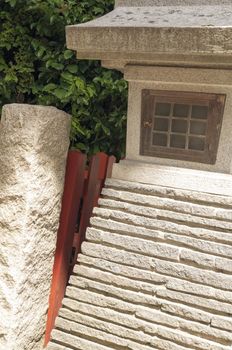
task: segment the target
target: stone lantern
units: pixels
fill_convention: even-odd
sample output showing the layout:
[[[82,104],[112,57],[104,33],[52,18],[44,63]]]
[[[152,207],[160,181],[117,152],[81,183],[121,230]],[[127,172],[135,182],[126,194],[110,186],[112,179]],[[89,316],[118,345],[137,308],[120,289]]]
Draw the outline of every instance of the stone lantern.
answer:
[[[126,159],[114,167],[113,176],[117,178],[198,190],[206,190],[215,193],[232,193],[231,181],[232,161],[232,129],[231,122],[232,100],[232,4],[230,0],[207,0],[203,2],[198,0],[118,0],[114,11],[103,17],[87,23],[67,27],[67,47],[76,51],[79,59],[99,59],[105,67],[123,70],[125,79],[129,82],[129,93],[127,139]]]
[[[90,23],[67,27],[67,42],[70,49],[76,50],[78,58],[99,59],[105,67],[115,68],[124,72],[125,79],[129,81],[128,121],[126,159],[114,166],[112,179],[107,179],[99,204],[95,209],[72,276],[52,336],[48,350],[72,349],[89,350],[131,349],[137,350],[229,350],[232,346],[232,145],[232,0],[206,0],[117,0],[115,11]]]

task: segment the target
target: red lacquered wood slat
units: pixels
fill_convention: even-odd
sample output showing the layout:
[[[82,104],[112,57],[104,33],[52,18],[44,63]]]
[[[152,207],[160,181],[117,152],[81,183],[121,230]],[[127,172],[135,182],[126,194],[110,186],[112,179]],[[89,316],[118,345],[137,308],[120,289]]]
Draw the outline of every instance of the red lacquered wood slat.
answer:
[[[70,151],[68,155],[64,190],[62,202],[62,207],[60,219],[60,224],[57,239],[57,245],[55,255],[51,288],[51,291],[49,301],[49,307],[45,340],[45,346],[50,339],[50,333],[54,326],[55,320],[62,302],[64,296],[68,278],[70,265],[70,259],[72,250],[74,235],[76,228],[77,216],[79,211],[81,198],[82,197],[84,182],[84,174],[86,163],[86,156],[78,151]]]
[[[51,332],[54,327],[56,317],[62,304],[62,300],[64,296],[68,280],[76,261],[78,252],[80,251],[81,244],[85,237],[86,228],[88,227],[94,206],[97,206],[99,197],[106,177],[111,177],[113,164],[116,161],[114,156],[109,157],[103,153],[98,153],[91,158],[88,170],[86,170],[86,156],[77,151],[70,151],[68,156],[66,172],[65,183],[60,221],[57,239],[57,246],[55,256],[51,289],[45,339],[45,347],[50,339]]]

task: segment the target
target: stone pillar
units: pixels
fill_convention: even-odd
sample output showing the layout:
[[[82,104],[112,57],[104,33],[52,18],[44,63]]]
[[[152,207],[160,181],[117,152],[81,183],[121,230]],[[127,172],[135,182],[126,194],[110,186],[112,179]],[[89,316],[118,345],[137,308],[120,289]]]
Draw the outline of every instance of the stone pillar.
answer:
[[[69,143],[70,116],[54,107],[48,107],[13,104],[4,106],[0,128],[0,349],[15,350],[21,350],[42,349],[46,318],[54,255],[63,189],[66,160]]]

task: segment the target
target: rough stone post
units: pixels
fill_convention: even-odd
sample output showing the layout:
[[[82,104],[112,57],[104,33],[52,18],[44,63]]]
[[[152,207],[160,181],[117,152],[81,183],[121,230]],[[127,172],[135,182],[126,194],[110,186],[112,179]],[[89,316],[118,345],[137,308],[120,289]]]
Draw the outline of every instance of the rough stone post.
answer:
[[[4,106],[0,128],[0,349],[15,350],[21,350],[42,349],[46,318],[54,254],[64,180],[66,160],[69,143],[70,116],[63,112],[53,107],[33,106],[17,104]]]

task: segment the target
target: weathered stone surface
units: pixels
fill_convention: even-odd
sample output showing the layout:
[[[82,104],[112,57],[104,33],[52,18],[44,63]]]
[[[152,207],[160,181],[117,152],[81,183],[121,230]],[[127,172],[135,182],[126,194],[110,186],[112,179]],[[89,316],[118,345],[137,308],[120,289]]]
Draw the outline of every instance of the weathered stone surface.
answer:
[[[59,315],[60,317],[83,324],[89,325],[93,322],[98,322],[95,320],[103,320],[106,322],[124,326],[127,330],[125,331],[134,330],[129,337],[126,333],[123,337],[134,339],[137,337],[136,330],[140,338],[141,331],[148,335],[154,336],[157,332],[157,325],[164,325],[175,329],[182,327],[185,329],[193,330],[197,326],[195,323],[189,322],[177,317],[171,317],[169,315],[162,312],[143,307],[137,305],[135,316],[128,313],[122,313],[102,307],[90,305],[90,304],[79,302],[69,299],[64,299],[64,305],[68,308],[61,308]],[[221,332],[218,333],[208,327],[200,327],[200,329],[195,329],[195,333],[197,334],[203,330],[203,336],[207,337],[210,331],[212,334],[212,338],[220,337]],[[94,321],[90,319],[85,319],[82,315],[87,315],[94,318]],[[114,332],[111,324],[109,332]],[[225,337],[231,337],[230,333],[226,333]],[[152,341],[152,339],[147,337],[147,341]],[[224,339],[224,332],[220,339]]]
[[[89,289],[97,292],[106,294],[112,297],[119,298],[127,302],[131,302],[136,304],[140,304],[149,305],[153,307],[160,307],[161,303],[158,299],[146,294],[147,293],[138,293],[134,291],[131,291],[127,289],[120,288],[116,288],[113,286],[109,285],[106,283],[99,283],[99,282],[87,279],[87,278],[80,277],[77,279],[71,278],[70,280],[70,284],[79,288],[85,289]]]
[[[184,306],[180,304],[176,304],[172,302],[163,302],[162,304],[161,311],[166,312],[170,315],[181,317],[185,319],[196,321],[197,321],[204,324],[210,324],[211,318],[211,314],[204,311],[201,311],[194,308],[188,306]]]
[[[156,294],[158,298],[162,298],[170,300],[177,302],[181,302],[184,304],[205,310],[209,312],[218,312],[219,314],[223,314],[226,316],[232,316],[232,305],[227,303],[219,302],[221,301],[212,300],[184,293],[174,291],[162,290],[158,290]]]
[[[49,350],[71,350],[71,349],[65,346],[60,345],[55,343],[50,343],[48,347],[46,348]]]
[[[68,347],[64,346],[54,343],[50,343],[48,347],[46,348],[49,350],[72,350]]]
[[[216,242],[220,243],[224,243],[228,245],[232,245],[232,234],[224,232],[222,236],[219,232],[210,230],[205,228],[189,227],[186,225],[180,225],[175,223],[162,220],[156,220],[155,225],[156,225],[153,229],[140,226],[138,231],[138,226],[135,226],[121,222],[117,222],[110,219],[106,219],[101,217],[91,217],[91,225],[98,228],[106,229],[111,232],[112,231],[117,230],[120,232],[125,232],[129,235],[145,237],[149,238],[150,237],[154,240],[165,240],[165,235],[169,233],[177,233],[177,234],[189,237],[198,238],[203,240]],[[172,241],[177,236],[172,236]]]
[[[123,312],[127,312],[131,314],[134,314],[136,310],[136,306],[135,304],[131,304],[125,301],[109,296],[106,297],[105,295],[97,292],[90,291],[89,290],[87,294],[86,291],[80,288],[69,286],[66,293],[67,298],[70,298],[79,301],[84,302],[102,307],[104,307],[118,311]],[[70,300],[64,299],[64,305],[69,305],[70,308],[70,303],[67,302]],[[71,307],[72,309],[72,305],[71,303]]]
[[[16,350],[28,350],[41,349],[45,330],[45,320],[47,309],[53,261],[63,188],[66,159],[69,142],[70,116],[52,107],[34,106],[14,104],[4,106],[0,128],[0,232],[0,329],[1,349]]]
[[[211,286],[223,290],[232,291],[232,277],[224,274],[214,272],[196,268],[191,266],[163,261],[157,259],[153,259],[153,269],[158,273],[165,274],[163,275],[175,277],[189,281],[199,283],[205,285]]]
[[[167,230],[171,231],[171,228],[177,226],[181,232],[182,227],[185,230],[192,230],[192,223],[187,221],[178,223],[175,219],[171,220],[167,220],[161,215],[158,217],[153,218],[147,217],[143,215],[139,215],[139,210],[135,213],[131,214],[129,210],[114,210],[111,208],[94,208],[94,214],[95,214],[106,219],[122,222],[133,225],[133,224],[142,228],[161,229],[162,231]],[[232,247],[228,245],[221,244],[198,239],[181,236],[179,234],[175,235],[170,232],[165,234],[166,241],[180,244],[187,247],[192,247],[197,250],[225,257],[230,257],[232,254]]]
[[[180,254],[180,261],[187,263],[192,264],[199,267],[203,267],[216,270],[220,272],[224,272],[231,273],[232,271],[232,260],[230,259],[221,258],[216,256],[208,255],[203,253],[199,253],[194,251],[186,250],[188,249],[183,249]]]
[[[169,278],[169,280],[166,285],[167,289],[178,291],[192,295],[200,296],[211,299],[215,299],[215,301],[219,301],[226,302],[232,304],[232,293],[219,289],[217,289],[203,285],[199,288],[199,284],[197,284],[190,282],[185,281],[185,280],[181,281],[177,279],[173,279]]]
[[[81,277],[85,277],[91,279],[95,279],[100,282],[102,282],[119,287],[139,292],[143,292],[144,291],[147,293],[151,294],[155,294],[155,293],[157,289],[157,285],[150,284],[148,283],[135,280],[128,278],[118,276],[111,273],[101,271],[97,269],[88,267],[80,266],[76,271],[77,276],[71,276],[70,284],[72,284],[75,280],[75,285],[79,286],[78,285],[80,275]]]
[[[232,319],[230,318],[221,318],[213,317],[211,322],[211,326],[217,328],[230,331],[231,333],[232,325]]]
[[[198,216],[181,213],[176,212],[174,207],[172,210],[165,210],[162,208],[157,209],[149,207],[142,205],[138,205],[130,203],[126,201],[117,201],[109,199],[99,199],[99,203],[102,207],[113,208],[120,210],[126,211],[130,213],[137,214],[155,219],[161,218],[185,223],[188,222],[191,226],[196,224],[200,226],[213,227],[219,229],[232,230],[232,226],[231,222],[225,221],[221,221],[210,218],[203,218],[202,216]],[[232,221],[232,216],[228,219]]]
[[[231,2],[225,0],[221,3],[207,1],[204,5],[200,0],[192,1],[188,0],[142,1],[137,0],[132,6],[133,0],[120,6],[122,2],[118,2],[114,11],[102,17],[83,24],[66,27],[66,38],[68,48],[75,50],[79,58],[107,60],[115,68],[120,60],[122,69],[128,63],[145,65],[149,62],[153,64],[159,62],[164,64],[169,61],[173,65],[191,63],[195,65],[198,63],[217,66],[222,66],[229,63],[227,59],[232,54],[232,47],[230,43],[232,22],[231,21]]]
[[[170,6],[174,4],[177,5],[186,6],[199,5],[203,6],[214,5],[218,5],[218,1],[216,0],[205,0],[203,4],[201,0],[150,0],[116,0],[115,5],[118,6],[123,6],[128,7],[126,6],[132,7],[136,7],[141,6],[139,7],[148,6]],[[222,0],[219,4],[227,5],[231,4],[230,0]]]
[[[154,188],[153,186],[143,189],[144,193],[139,193],[139,184],[133,188],[133,184],[134,183],[128,183],[128,189],[120,190],[120,181],[114,183],[114,187],[116,184],[116,188],[103,188],[102,193],[103,198],[108,198],[133,203],[156,208],[161,209],[170,210],[179,213],[184,213],[203,217],[219,219],[232,220],[232,210],[220,208],[214,207],[216,208],[209,207],[200,203],[200,197],[198,199],[199,203],[189,202],[183,202],[178,198],[175,197],[175,190],[173,190],[173,195],[170,195],[170,198],[164,197],[152,196],[148,194],[150,194],[149,189]],[[164,194],[164,190],[157,189],[157,194]],[[110,186],[112,180],[108,179],[106,185]],[[135,192],[131,192],[128,190],[132,189],[132,187]],[[189,197],[193,200],[196,199],[193,197]],[[136,194],[136,189],[138,191]]]
[[[113,233],[107,233],[103,231],[97,230],[93,228],[89,228],[86,235],[87,239],[93,242],[100,243],[110,244],[111,245],[119,248],[123,248],[129,251],[146,255],[146,256],[150,256],[170,259],[168,260],[178,261],[180,252],[178,248],[167,244],[161,244],[157,242],[156,243],[141,239],[138,238],[115,234]]]
[[[142,270],[141,274],[141,269],[133,267],[127,265],[125,266],[121,264],[112,262],[108,260],[96,258],[81,254],[78,255],[78,261],[81,265],[86,266],[90,266],[95,268],[99,268],[101,270],[110,272],[116,275],[124,276],[137,281],[142,281],[149,282],[153,284],[163,284],[167,281],[167,277],[160,275],[156,274],[155,272],[151,271]],[[74,266],[74,273],[78,274],[79,269],[79,265]]]
[[[152,184],[158,186],[168,187],[189,190],[196,193],[205,192],[232,198],[232,181],[230,173],[232,168],[230,157],[226,163],[226,167],[225,174],[219,172],[223,171],[221,165],[220,161],[216,170],[212,165],[205,171],[199,171],[202,167],[206,170],[206,164],[199,165],[200,163],[193,164],[193,162],[187,162],[179,161],[179,167],[176,166],[177,161],[174,159],[173,164],[169,158],[166,164],[162,157],[160,161],[156,161],[159,157],[146,157],[147,163],[143,163],[144,161],[143,156],[139,156],[139,151],[135,150],[136,156],[128,155],[128,159],[120,161],[120,163],[114,165],[113,172],[113,177],[119,180],[126,180],[132,182],[136,182],[139,178],[146,184]],[[229,125],[230,108],[226,116],[227,122]],[[230,142],[227,147],[231,152],[232,145]],[[135,100],[141,100],[140,97],[136,97]],[[232,131],[229,128],[228,134]],[[149,163],[147,158],[151,158]],[[225,160],[221,151],[222,158]],[[139,119],[140,121],[140,115],[138,112]],[[137,121],[133,124],[137,125]]]
[[[229,350],[232,345],[231,324],[232,306],[232,293],[231,256],[232,250],[231,210],[232,206],[231,197],[206,194],[155,186],[113,180],[108,180],[99,207],[94,210],[94,215],[91,219],[91,226],[87,231],[87,241],[82,244],[82,250],[69,283],[57,323],[58,330],[54,332],[52,341],[79,350],[99,349],[162,350]]]
[[[65,333],[61,331],[57,330],[54,330],[52,333],[52,338],[61,343],[71,344],[70,345],[71,347],[75,349],[79,349],[88,350],[92,349],[99,350],[106,350],[109,348],[106,346],[104,346],[96,344],[94,341],[89,341],[73,335],[71,334]],[[49,343],[48,350],[50,346],[50,344]],[[64,349],[66,350],[66,346]]]
[[[125,191],[135,193],[139,193],[145,195],[150,195],[155,197],[167,199],[170,198],[176,201],[185,202],[181,204],[191,205],[195,203],[206,205],[214,212],[215,206],[218,211],[222,207],[232,209],[232,196],[215,195],[208,193],[194,191],[167,187],[137,182],[125,181],[127,180],[111,179],[107,179],[105,184],[107,189],[117,189],[117,191]]]
[[[88,242],[84,242],[82,245],[82,253],[85,255],[92,257],[99,257],[103,259],[108,259],[111,261],[127,266],[136,266],[134,267],[150,270],[154,270],[154,262],[152,257],[149,257],[138,254],[132,253],[127,251],[126,253],[118,249],[113,248],[105,246],[101,246],[93,243]]]
[[[117,311],[110,309],[102,307],[92,305],[84,303],[69,299],[64,299],[64,305],[68,308],[62,308],[59,313],[59,316],[70,320],[74,320],[79,317],[78,313],[81,314],[90,316],[110,322],[121,325],[127,325],[131,329],[139,330],[141,326],[141,321],[136,319],[133,315],[127,314],[123,314]],[[146,323],[143,324],[146,325]]]

